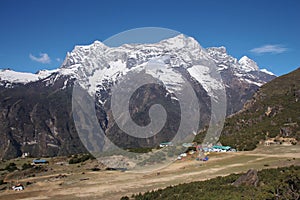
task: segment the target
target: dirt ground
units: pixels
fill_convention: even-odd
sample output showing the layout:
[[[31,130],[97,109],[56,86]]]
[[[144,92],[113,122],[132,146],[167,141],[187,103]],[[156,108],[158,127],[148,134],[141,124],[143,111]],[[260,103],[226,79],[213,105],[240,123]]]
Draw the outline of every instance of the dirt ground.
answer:
[[[266,147],[262,146],[253,151],[246,152],[214,153],[209,156],[210,158],[207,162],[197,161],[194,159],[188,159],[177,161],[166,167],[158,171],[154,171],[145,173],[112,171],[82,171],[80,166],[75,166],[74,169],[67,171],[63,174],[58,170],[54,170],[38,176],[17,180],[24,183],[29,181],[33,183],[27,186],[24,191],[18,191],[6,190],[0,192],[0,200],[15,199],[31,200],[44,199],[56,199],[65,200],[70,199],[74,200],[79,199],[106,199],[104,200],[118,199],[126,195],[130,196],[134,193],[144,192],[155,189],[162,188],[173,185],[195,181],[199,181],[216,177],[228,175],[232,173],[246,172],[250,168],[258,169],[279,167],[293,165],[300,165],[300,144],[293,146],[274,146]]]

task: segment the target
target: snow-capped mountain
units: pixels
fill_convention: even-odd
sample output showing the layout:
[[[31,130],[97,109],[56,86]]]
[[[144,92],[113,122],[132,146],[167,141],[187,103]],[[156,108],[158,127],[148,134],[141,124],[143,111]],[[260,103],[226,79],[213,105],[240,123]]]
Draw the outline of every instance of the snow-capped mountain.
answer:
[[[216,63],[218,71],[222,72],[228,70],[232,71],[233,75],[240,78],[240,80],[260,86],[268,81],[250,74],[253,73],[260,73],[264,75],[276,76],[265,69],[260,70],[255,62],[246,56],[244,56],[238,60],[227,54],[225,47],[214,47],[203,49],[196,40],[190,37],[186,37],[183,35],[179,35],[173,38],[167,39],[155,44],[126,44],[120,47],[112,48],[106,46],[102,43],[96,40],[92,45],[80,46],[76,46],[72,52],[68,52],[66,57],[61,67],[56,70],[41,70],[35,74],[18,72],[6,69],[0,71],[0,82],[19,83],[25,84],[43,79],[54,74],[60,76],[68,76],[74,78],[78,78],[79,74],[89,77],[98,77],[91,80],[92,87],[96,87],[95,83],[100,84],[104,81],[110,81],[115,82],[118,76],[124,75],[133,68],[141,66],[148,62],[160,62],[168,64],[174,68],[182,67],[189,70],[190,75],[198,81],[201,81],[204,87],[209,88],[205,85],[206,81],[202,81],[203,78],[208,78],[210,72],[204,67],[195,67],[198,60],[203,59],[207,60],[211,59]],[[202,73],[202,78],[199,78],[199,73]],[[202,68],[199,70],[196,68]]]
[[[6,133],[0,145],[0,157],[14,157],[25,151],[30,151],[32,155],[40,156],[45,155],[57,155],[75,153],[85,151],[78,138],[72,117],[70,105],[73,85],[75,80],[82,80],[79,84],[92,95],[97,94],[97,113],[101,126],[112,139],[121,140],[123,137],[111,119],[111,112],[108,105],[111,95],[111,87],[121,78],[130,72],[138,71],[150,64],[159,64],[163,67],[151,71],[151,75],[160,78],[164,84],[165,88],[151,88],[157,90],[153,96],[167,96],[182,88],[179,76],[185,77],[192,84],[201,105],[201,127],[209,121],[210,107],[210,97],[219,89],[225,85],[227,97],[227,114],[231,114],[241,109],[243,105],[261,85],[276,77],[269,72],[260,69],[254,61],[245,56],[239,60],[227,54],[225,47],[202,48],[195,39],[181,35],[153,44],[125,44],[119,47],[109,47],[98,41],[86,46],[75,46],[74,50],[68,53],[61,67],[55,70],[42,70],[35,74],[14,72],[10,70],[0,70],[0,114],[0,132]],[[172,112],[172,123],[167,124],[163,134],[155,140],[168,140],[168,133],[176,129],[176,118],[178,114]],[[139,98],[149,98],[150,88],[144,88],[136,97],[136,102],[145,102]],[[147,118],[141,120],[139,113],[140,105],[132,105],[136,113],[133,114],[141,124],[146,124]],[[177,105],[176,98],[167,98],[165,103],[173,107]],[[214,71],[218,71],[223,79],[223,84],[215,75]],[[215,63],[215,69],[206,63]],[[136,145],[151,145],[147,140],[144,144]],[[74,139],[78,146],[74,147]],[[131,140],[127,138],[129,144]]]
[[[50,74],[47,70],[46,74],[35,74],[23,72],[18,72],[8,69],[1,69],[0,72],[0,84],[1,86],[10,87],[13,85],[11,84],[26,84],[30,82],[34,82],[39,80],[45,77],[50,75],[51,73]]]
[[[230,72],[233,76],[238,78],[241,82],[246,82],[260,86],[270,80],[268,78],[266,79],[261,76],[264,75],[268,75],[275,76],[274,74],[265,69],[261,70],[259,68],[255,61],[254,61],[246,56],[244,56],[238,60],[230,55],[227,54],[226,49],[226,48],[222,46],[223,47],[215,47],[207,48],[207,50],[209,54],[215,62],[218,67],[218,70],[222,73],[226,73],[226,71],[230,71]]]

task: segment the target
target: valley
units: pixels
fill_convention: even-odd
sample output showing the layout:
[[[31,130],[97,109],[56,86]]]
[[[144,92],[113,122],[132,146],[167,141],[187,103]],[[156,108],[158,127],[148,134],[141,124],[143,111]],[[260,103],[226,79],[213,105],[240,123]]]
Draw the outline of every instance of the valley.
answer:
[[[0,200],[193,200],[300,200],[300,25],[300,1],[194,1],[82,1],[29,0],[23,1],[0,0],[0,25],[1,29],[0,46]]]
[[[25,184],[30,181],[31,185],[25,186],[25,191],[19,191],[5,190],[0,192],[0,200],[11,199],[72,199],[119,199],[124,195],[130,196],[137,193],[179,184],[205,180],[234,173],[247,172],[251,167],[258,170],[262,169],[282,167],[291,165],[300,166],[300,145],[279,145],[265,146],[261,145],[256,149],[252,151],[217,153],[211,153],[209,161],[205,162],[195,160],[195,158],[189,157],[186,159],[174,162],[161,170],[149,172],[139,173],[128,171],[123,172],[119,171],[108,171],[101,167],[96,160],[89,160],[79,164],[67,165],[67,158],[49,158],[49,165],[45,166],[46,171],[38,173],[33,177],[20,178],[16,177],[5,179],[8,182],[19,182]],[[29,157],[24,160],[19,158],[18,161],[14,161],[20,165],[25,162],[29,162]],[[101,171],[93,171],[90,169],[98,165]],[[1,163],[2,167],[9,162]]]

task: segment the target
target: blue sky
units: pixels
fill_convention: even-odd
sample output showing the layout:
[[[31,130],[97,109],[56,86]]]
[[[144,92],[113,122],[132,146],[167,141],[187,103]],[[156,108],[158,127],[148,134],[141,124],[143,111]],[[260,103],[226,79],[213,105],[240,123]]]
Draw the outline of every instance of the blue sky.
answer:
[[[142,27],[162,27],[172,29],[193,37],[204,47],[225,45],[229,54],[239,58],[245,54],[255,60],[261,68],[266,68],[278,75],[284,74],[300,67],[300,1],[294,0],[253,0],[239,1],[235,0],[189,1],[159,1],[155,0],[147,1],[136,0],[124,1],[116,1],[66,0],[62,1],[56,0],[28,0],[24,1],[16,0],[0,0],[0,68],[10,68],[17,71],[24,71],[35,72],[40,69],[53,69],[59,67],[67,52],[72,50],[77,44],[89,44],[96,40],[102,41],[117,33],[130,29]]]

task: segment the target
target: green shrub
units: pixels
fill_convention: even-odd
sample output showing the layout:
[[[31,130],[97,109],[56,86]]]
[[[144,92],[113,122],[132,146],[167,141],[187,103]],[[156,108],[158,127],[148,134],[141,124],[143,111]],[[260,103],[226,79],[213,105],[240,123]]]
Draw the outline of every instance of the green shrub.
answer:
[[[33,168],[33,167],[34,166],[29,163],[24,163],[22,166],[22,170],[24,170],[28,169]]]
[[[90,170],[94,171],[100,171],[102,169],[95,167]]]
[[[138,153],[147,153],[152,151],[152,148],[129,148],[127,149],[129,152]]]
[[[10,172],[12,172],[16,170],[18,170],[18,169],[15,163],[9,163],[4,169]]]
[[[69,160],[69,164],[75,164],[84,162],[90,159],[92,160],[96,158],[90,154],[83,154],[81,155],[76,155]]]

